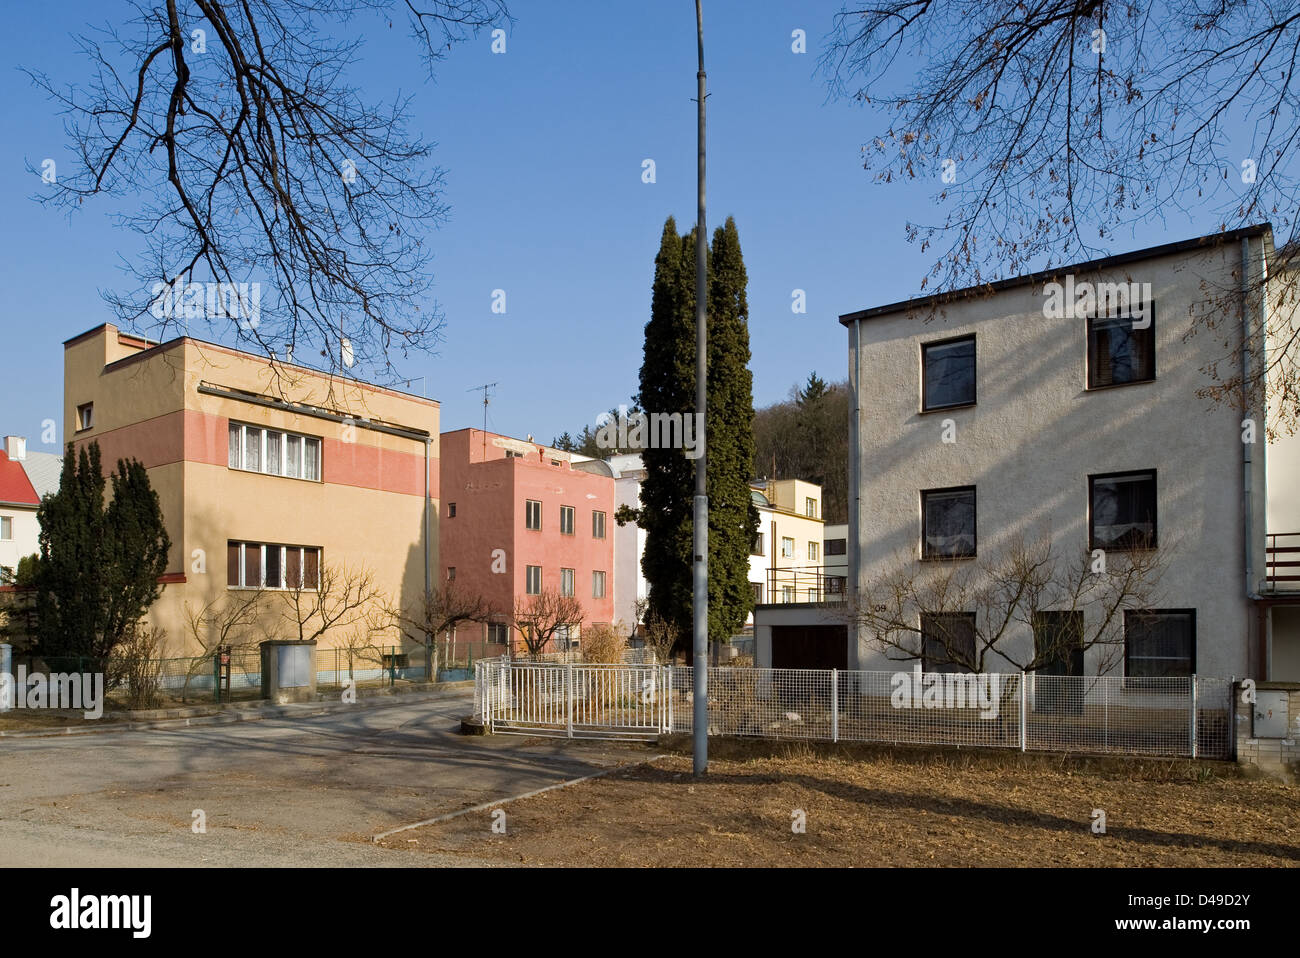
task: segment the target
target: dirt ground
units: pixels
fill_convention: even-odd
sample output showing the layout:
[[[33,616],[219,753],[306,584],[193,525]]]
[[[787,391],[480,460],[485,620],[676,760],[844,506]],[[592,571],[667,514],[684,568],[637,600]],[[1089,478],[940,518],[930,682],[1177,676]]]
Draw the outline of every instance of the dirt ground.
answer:
[[[608,776],[505,805],[505,834],[494,833],[490,809],[389,837],[383,844],[413,852],[451,853],[515,864],[594,866],[1295,866],[1300,860],[1300,786],[1242,777],[1234,765],[1179,761],[1069,758],[996,752],[932,752],[902,749],[713,742],[707,779],[692,780],[690,755],[670,754],[651,764],[629,765]],[[1094,833],[1094,810],[1105,812],[1105,834]],[[805,831],[794,831],[798,811],[803,813]]]

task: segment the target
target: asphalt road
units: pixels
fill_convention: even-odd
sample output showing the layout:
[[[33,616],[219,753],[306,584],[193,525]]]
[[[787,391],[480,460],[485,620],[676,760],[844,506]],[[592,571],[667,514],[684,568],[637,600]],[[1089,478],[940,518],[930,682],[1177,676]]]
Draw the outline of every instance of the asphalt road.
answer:
[[[29,739],[0,739],[0,866],[226,866],[477,865],[463,856],[409,855],[369,843],[374,833],[485,802],[495,801],[644,756],[613,745],[545,741],[507,736],[468,737],[458,734],[459,719],[472,709],[472,691],[405,698],[398,705],[359,705],[357,710],[294,720],[277,719],[228,725]],[[205,813],[206,833],[193,831],[194,810]],[[481,814],[486,839],[491,832],[487,811]]]

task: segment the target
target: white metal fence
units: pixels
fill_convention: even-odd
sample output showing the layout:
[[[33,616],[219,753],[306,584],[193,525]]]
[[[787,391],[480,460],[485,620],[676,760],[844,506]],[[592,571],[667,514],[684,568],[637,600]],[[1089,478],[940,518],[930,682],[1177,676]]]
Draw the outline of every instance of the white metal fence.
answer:
[[[965,675],[943,673],[709,668],[709,734],[787,739],[1001,747],[1025,750],[1068,751],[1218,758],[1231,757],[1233,730],[1230,680],[1198,677],[1142,678],[1115,676],[1063,677],[1028,673]],[[520,663],[501,659],[476,663],[475,710],[490,731],[608,739],[649,739],[666,732],[689,732],[692,728],[692,668],[676,666]]]

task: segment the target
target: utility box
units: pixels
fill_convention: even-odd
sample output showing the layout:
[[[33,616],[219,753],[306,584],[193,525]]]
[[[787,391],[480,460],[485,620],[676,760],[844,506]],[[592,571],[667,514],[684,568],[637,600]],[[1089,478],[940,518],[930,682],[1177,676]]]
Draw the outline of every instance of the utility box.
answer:
[[[316,642],[312,640],[268,640],[260,644],[262,697],[278,704],[314,700],[316,693]]]
[[[1286,738],[1288,733],[1288,693],[1283,691],[1257,690],[1253,713],[1252,729],[1254,738]]]

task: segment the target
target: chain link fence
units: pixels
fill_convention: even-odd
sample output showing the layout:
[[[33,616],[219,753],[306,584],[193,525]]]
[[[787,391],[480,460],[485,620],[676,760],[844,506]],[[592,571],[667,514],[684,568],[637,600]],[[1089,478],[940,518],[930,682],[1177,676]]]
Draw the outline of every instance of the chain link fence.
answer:
[[[709,734],[766,738],[1011,748],[1026,751],[1065,751],[1227,759],[1233,751],[1232,682],[1225,679],[1196,677],[1050,676],[1028,673],[992,674],[709,668]],[[665,732],[690,733],[693,719],[693,669],[685,666],[583,665],[509,661],[503,658],[480,661],[475,668],[475,708],[490,731],[592,738],[643,739]]]

